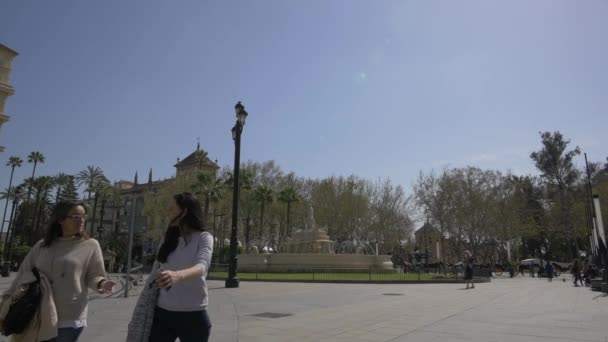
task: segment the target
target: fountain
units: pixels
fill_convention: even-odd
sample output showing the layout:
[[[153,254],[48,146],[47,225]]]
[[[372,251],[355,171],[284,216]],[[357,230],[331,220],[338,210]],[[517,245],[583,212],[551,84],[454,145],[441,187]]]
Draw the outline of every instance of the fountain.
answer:
[[[313,207],[309,204],[306,222],[303,229],[296,230],[289,240],[282,246],[281,253],[271,254],[245,254],[239,256],[238,269],[243,272],[254,271],[266,271],[287,272],[293,270],[330,269],[373,269],[392,270],[393,266],[390,256],[386,255],[364,254],[335,254],[335,242],[331,240],[326,231],[315,225]],[[358,251],[362,248],[341,248],[350,245],[342,242],[338,248],[338,252]],[[371,247],[366,250],[372,251]]]

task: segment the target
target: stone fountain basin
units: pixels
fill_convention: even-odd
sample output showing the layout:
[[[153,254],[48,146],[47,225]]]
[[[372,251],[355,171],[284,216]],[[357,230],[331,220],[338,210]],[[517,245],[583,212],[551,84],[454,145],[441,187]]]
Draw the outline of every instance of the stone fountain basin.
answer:
[[[238,262],[238,270],[244,272],[257,272],[261,271],[276,272],[284,272],[326,269],[363,270],[373,269],[374,270],[392,270],[393,266],[390,255],[371,255],[331,254],[299,253],[279,254],[245,254],[239,255]]]

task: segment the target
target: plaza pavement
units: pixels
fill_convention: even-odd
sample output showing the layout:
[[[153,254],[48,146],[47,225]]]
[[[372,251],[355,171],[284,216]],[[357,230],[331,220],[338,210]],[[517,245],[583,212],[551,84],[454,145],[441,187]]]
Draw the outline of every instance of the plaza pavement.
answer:
[[[504,277],[495,279],[490,283],[480,284],[473,290],[465,290],[462,284],[415,284],[410,285],[277,283],[261,282],[242,282],[239,289],[225,289],[222,281],[209,281],[210,299],[209,313],[213,323],[211,341],[239,342],[308,341],[487,341],[495,342],[586,341],[608,342],[608,298],[605,294],[580,287],[573,287],[568,275],[566,283],[559,279],[550,284],[544,279],[520,277],[512,279]],[[125,341],[127,326],[136,298],[106,298],[93,296],[89,310],[89,326],[82,335],[81,342]],[[273,318],[253,316],[268,313],[288,316]],[[8,280],[2,277],[0,288],[4,288]]]

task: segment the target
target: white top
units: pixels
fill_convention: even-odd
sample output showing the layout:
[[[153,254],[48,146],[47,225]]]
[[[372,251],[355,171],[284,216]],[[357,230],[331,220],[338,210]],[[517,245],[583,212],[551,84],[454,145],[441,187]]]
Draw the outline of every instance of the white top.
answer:
[[[85,319],[81,319],[83,320],[63,321],[58,322],[58,328],[72,328],[77,329],[85,327],[87,327],[87,320]]]
[[[203,274],[200,278],[181,280],[169,289],[161,289],[159,295],[157,304],[160,308],[171,311],[189,312],[206,310],[208,303],[208,291],[206,281],[206,275],[210,265],[213,248],[213,237],[207,232],[196,232],[191,234],[188,243],[180,236],[178,245],[174,251],[168,256],[167,262],[161,265],[161,269],[175,271],[186,269],[197,265],[202,268]]]

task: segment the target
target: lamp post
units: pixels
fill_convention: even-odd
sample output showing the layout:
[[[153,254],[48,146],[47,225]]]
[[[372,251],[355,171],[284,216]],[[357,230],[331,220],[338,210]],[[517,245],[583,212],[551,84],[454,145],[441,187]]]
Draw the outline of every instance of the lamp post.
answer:
[[[126,276],[124,297],[128,298],[129,289],[131,280],[130,277],[132,261],[133,237],[134,233],[135,217],[136,213],[135,213],[137,202],[137,195],[135,195],[133,199],[128,201],[131,201],[126,203],[131,205],[129,232],[128,252],[127,263]]]
[[[248,114],[240,101],[235,105],[236,121],[235,125],[232,129],[232,135],[235,145],[234,171],[233,178],[233,195],[232,218],[229,267],[228,277],[225,283],[226,288],[239,288],[239,280],[237,277],[237,271],[238,255],[237,257],[238,247],[237,229],[238,221],[239,197],[239,189],[240,185],[239,181],[240,171],[240,154],[241,136],[246,119]]]
[[[3,258],[4,262],[2,266],[1,273],[2,277],[6,277],[10,276],[11,254],[11,248],[13,240],[15,233],[14,231],[16,227],[15,221],[15,213],[18,206],[22,188],[18,186],[15,190],[12,208],[9,220],[9,224],[7,228],[7,232],[5,238],[5,242],[3,250],[4,252]],[[8,239],[10,234],[10,240]]]

